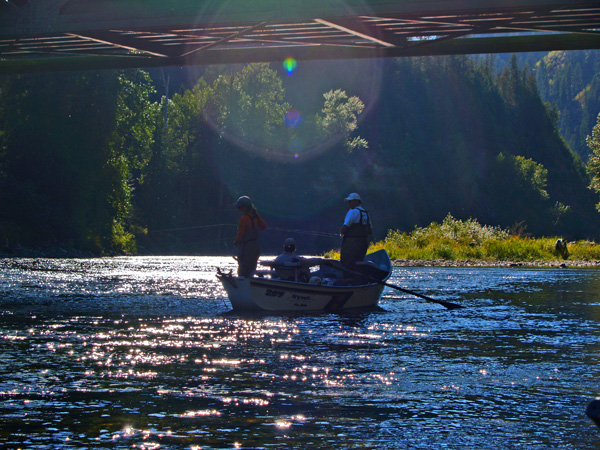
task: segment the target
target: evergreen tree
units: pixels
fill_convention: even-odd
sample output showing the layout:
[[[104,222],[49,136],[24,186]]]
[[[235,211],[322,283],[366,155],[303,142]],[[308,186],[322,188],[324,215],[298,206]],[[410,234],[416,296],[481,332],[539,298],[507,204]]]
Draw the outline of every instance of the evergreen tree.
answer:
[[[587,143],[591,153],[587,166],[587,171],[591,178],[590,186],[596,193],[600,192],[600,113],[598,116],[597,122],[592,131],[592,135],[587,137]],[[596,206],[600,211],[600,202]]]

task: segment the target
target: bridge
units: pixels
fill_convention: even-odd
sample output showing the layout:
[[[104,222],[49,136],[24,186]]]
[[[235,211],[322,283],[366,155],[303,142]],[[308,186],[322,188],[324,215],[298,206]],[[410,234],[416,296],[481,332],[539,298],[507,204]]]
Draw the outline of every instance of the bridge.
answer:
[[[0,0],[0,74],[47,71],[197,65],[282,61],[289,57],[300,60],[368,58],[593,49],[600,49],[600,1],[551,0],[187,0]]]

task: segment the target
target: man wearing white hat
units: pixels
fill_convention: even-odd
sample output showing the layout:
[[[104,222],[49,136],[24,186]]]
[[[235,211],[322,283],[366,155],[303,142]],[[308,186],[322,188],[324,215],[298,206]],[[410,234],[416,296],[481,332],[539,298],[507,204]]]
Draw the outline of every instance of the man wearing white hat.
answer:
[[[356,193],[352,193],[344,200],[347,202],[349,210],[345,217],[344,223],[340,230],[340,234],[343,239],[340,254],[340,259],[342,266],[350,270],[355,270],[355,263],[364,259],[369,245],[368,236],[374,233],[373,231],[369,214],[361,205],[361,197]]]

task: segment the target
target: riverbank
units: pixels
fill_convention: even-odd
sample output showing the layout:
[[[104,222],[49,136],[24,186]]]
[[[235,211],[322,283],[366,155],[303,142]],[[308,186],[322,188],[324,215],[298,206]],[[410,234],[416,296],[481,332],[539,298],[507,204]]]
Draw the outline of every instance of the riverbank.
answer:
[[[529,267],[534,268],[596,268],[600,267],[600,260],[582,260],[522,261],[478,260],[456,260],[434,259],[429,260],[421,259],[393,259],[392,263],[394,267],[463,267],[485,268],[488,267],[507,268],[512,267],[525,268]],[[20,248],[13,251],[8,251],[5,249],[0,249],[0,259],[23,258],[39,258],[66,259],[97,258],[102,256],[74,249],[52,248],[39,249],[25,248]]]
[[[496,267],[500,268],[513,267],[528,268],[526,267],[537,268],[565,268],[574,267],[583,268],[587,267],[592,268],[600,267],[600,261],[573,260],[539,261],[493,261],[471,260],[444,260],[440,259],[432,260],[403,260],[400,259],[392,261],[393,266],[398,267]]]
[[[552,268],[567,268],[571,267],[586,268],[593,268],[600,267],[600,260],[568,259],[522,261],[504,260],[458,259],[437,259],[392,259],[393,266],[399,267],[491,267]],[[70,259],[107,257],[124,255],[101,255],[86,251],[82,251],[77,249],[57,247],[26,247],[18,245],[12,248],[0,248],[0,259],[21,258],[47,258]],[[339,253],[326,255],[330,257],[339,258]]]
[[[448,215],[441,224],[434,222],[424,228],[415,228],[412,232],[390,231],[384,240],[371,244],[369,251],[374,251],[384,247],[396,265],[421,266],[484,267],[600,267],[600,246],[593,241],[587,240],[572,241],[559,236],[547,237],[533,237],[521,234],[515,234],[509,230],[480,224],[474,219],[463,221]]]

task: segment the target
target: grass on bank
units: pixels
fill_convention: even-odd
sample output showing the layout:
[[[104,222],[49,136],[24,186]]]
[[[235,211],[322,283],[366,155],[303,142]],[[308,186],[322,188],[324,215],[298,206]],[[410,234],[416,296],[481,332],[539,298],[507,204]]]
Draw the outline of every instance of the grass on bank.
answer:
[[[409,260],[461,260],[484,261],[555,261],[567,259],[586,261],[600,260],[600,245],[587,241],[570,242],[567,247],[568,251],[567,257],[554,249],[558,237],[531,238],[512,234],[507,230],[497,227],[482,225],[473,219],[462,221],[448,215],[441,224],[434,222],[424,228],[416,227],[412,232],[390,231],[384,240],[371,244],[369,252],[385,248],[392,259]],[[327,257],[339,257],[339,252],[330,252]]]

